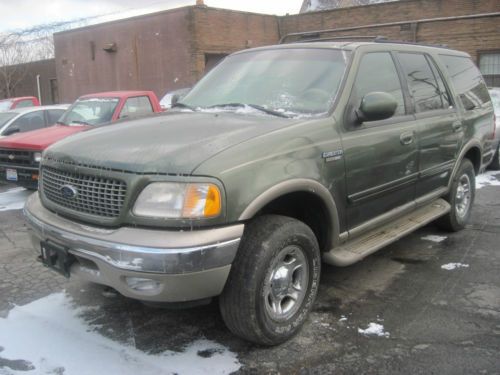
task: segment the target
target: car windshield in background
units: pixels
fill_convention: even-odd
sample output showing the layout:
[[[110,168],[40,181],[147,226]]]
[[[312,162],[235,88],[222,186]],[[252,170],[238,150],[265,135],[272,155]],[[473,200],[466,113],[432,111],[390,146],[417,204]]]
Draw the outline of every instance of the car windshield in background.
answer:
[[[11,100],[1,100],[0,103],[0,112],[2,111],[6,111],[10,109],[13,103]]]
[[[59,122],[65,125],[100,125],[111,121],[114,112],[119,101],[119,98],[84,98],[76,101],[60,119]]]
[[[496,116],[500,116],[500,88],[496,88],[494,89],[490,89],[489,91],[491,99],[493,104],[494,110]]]
[[[280,115],[284,117],[324,116],[331,107],[339,88],[346,66],[346,52],[337,50],[306,48],[286,48],[288,49],[265,50],[241,53],[228,57],[205,77],[178,103],[178,107],[202,111],[210,110],[258,111],[272,115]]]
[[[17,113],[7,112],[3,112],[5,113],[0,113],[0,128],[17,115]]]

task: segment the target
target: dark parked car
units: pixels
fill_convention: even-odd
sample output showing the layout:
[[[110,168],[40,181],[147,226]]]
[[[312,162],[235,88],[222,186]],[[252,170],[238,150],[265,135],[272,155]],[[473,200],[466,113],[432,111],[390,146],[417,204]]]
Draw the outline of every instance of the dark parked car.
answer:
[[[259,344],[272,345],[286,341],[300,329],[313,306],[319,285],[321,261],[338,266],[350,265],[433,220],[452,232],[462,229],[469,218],[475,194],[475,175],[492,160],[493,106],[481,75],[468,54],[443,48],[384,42],[337,41],[287,44],[246,50],[229,56],[202,79],[175,107],[164,115],[85,132],[59,142],[45,151],[41,165],[40,191],[29,198],[24,210],[36,250],[45,265],[63,274],[111,286],[127,297],[150,302],[179,302],[203,300],[218,295],[222,316],[230,330],[239,336]]]

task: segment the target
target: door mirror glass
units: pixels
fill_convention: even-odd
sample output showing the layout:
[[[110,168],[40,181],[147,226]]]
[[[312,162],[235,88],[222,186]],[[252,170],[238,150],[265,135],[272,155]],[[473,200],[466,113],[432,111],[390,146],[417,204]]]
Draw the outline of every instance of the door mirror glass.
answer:
[[[394,115],[398,105],[396,100],[393,95],[385,92],[372,92],[365,95],[362,100],[359,108],[356,113],[359,123],[370,121],[374,121],[388,119]]]

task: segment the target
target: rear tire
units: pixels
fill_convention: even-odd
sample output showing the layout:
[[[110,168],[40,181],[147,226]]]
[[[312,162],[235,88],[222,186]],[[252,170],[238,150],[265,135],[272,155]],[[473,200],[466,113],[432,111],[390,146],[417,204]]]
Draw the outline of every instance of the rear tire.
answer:
[[[320,271],[320,253],[317,239],[309,227],[296,219],[274,215],[266,215],[255,219],[246,226],[244,236],[224,290],[219,300],[221,313],[228,328],[237,336],[260,345],[277,345],[289,339],[297,333],[305,321],[314,303],[319,285]]]
[[[437,224],[444,229],[450,231],[458,231],[464,228],[470,216],[475,196],[475,174],[472,162],[468,159],[463,159],[459,168],[453,180],[450,191],[445,199],[450,203],[451,209],[449,213],[437,220]]]

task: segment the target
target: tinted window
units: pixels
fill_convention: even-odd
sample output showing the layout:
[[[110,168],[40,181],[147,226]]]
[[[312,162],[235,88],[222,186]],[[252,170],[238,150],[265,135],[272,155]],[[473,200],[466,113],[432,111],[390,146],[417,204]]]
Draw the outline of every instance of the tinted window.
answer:
[[[35,111],[37,112],[32,112],[24,115],[20,117],[11,124],[8,128],[16,127],[20,129],[20,132],[25,132],[41,128],[45,126],[45,122],[44,118],[43,111]]]
[[[380,53],[370,53],[363,56],[358,71],[353,93],[356,97],[355,106],[357,109],[361,103],[362,98],[368,93],[380,91],[391,94],[396,100],[398,104],[395,115],[404,115],[405,111],[404,98],[398,74],[392,58],[389,53],[384,52]]]
[[[135,117],[154,112],[150,102],[149,97],[145,96],[136,97],[128,98],[125,103],[120,114],[120,118],[131,117]]]
[[[441,55],[441,58],[445,64],[453,83],[454,87],[458,94],[465,108],[469,110],[479,107],[490,101],[487,89],[481,74],[470,58],[466,57],[456,56]]]
[[[65,110],[63,109],[53,109],[51,110],[47,110],[48,117],[48,121],[49,125],[52,125],[56,123],[61,117],[64,114]]]
[[[19,101],[16,105],[16,108],[30,107],[34,105],[33,104],[32,100],[21,100],[23,101]]]
[[[445,108],[442,99],[442,94],[435,76],[425,56],[421,54],[405,53],[399,53],[399,59],[404,69],[406,78],[408,83],[408,87],[415,104],[415,109],[416,113]]]
[[[441,99],[443,103],[443,108],[448,108],[453,105],[452,103],[451,96],[443,81],[442,77],[437,68],[434,61],[433,62],[431,58],[427,56],[428,61],[431,66],[434,76],[436,79],[438,83],[439,90],[441,95]]]

